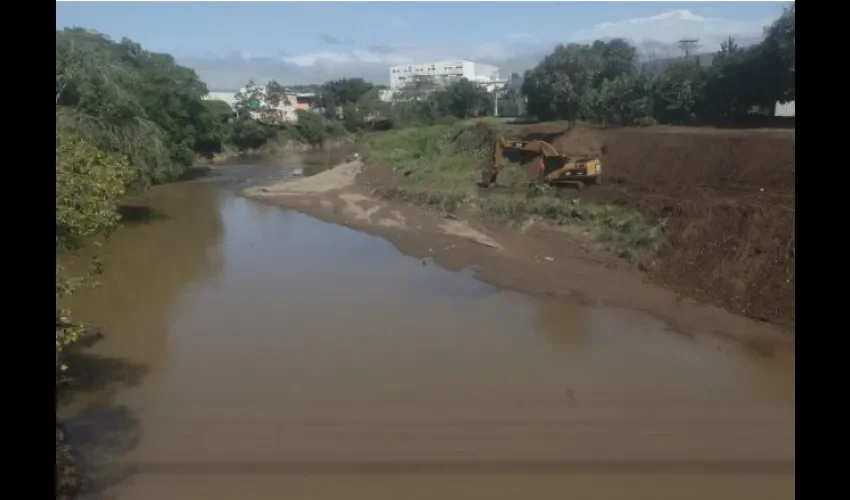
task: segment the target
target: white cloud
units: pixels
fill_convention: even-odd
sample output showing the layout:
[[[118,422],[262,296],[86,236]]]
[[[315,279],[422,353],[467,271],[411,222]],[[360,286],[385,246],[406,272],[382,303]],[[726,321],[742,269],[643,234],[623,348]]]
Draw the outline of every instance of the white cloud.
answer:
[[[392,15],[388,17],[388,19],[389,23],[394,26],[399,28],[403,28],[407,26],[408,25],[407,21],[403,18],[397,15]]]
[[[363,64],[379,64],[387,66],[412,62],[416,57],[401,53],[389,52],[391,53],[379,53],[367,50],[355,50],[348,52],[337,52],[325,51],[292,56],[281,57],[280,61],[302,67],[311,67],[324,64],[354,64],[358,63]]]
[[[735,36],[743,46],[759,40],[764,26],[769,25],[772,20],[740,21],[709,17],[708,12],[697,8],[693,11],[687,9],[664,12],[651,16],[604,22],[580,31],[570,38],[544,39],[528,33],[516,32],[468,46],[449,46],[437,41],[432,44],[420,45],[390,40],[362,47],[356,44],[330,45],[305,53],[252,54],[235,52],[225,56],[206,54],[183,58],[183,62],[198,70],[200,76],[214,89],[239,88],[249,77],[261,82],[273,78],[285,84],[316,83],[345,76],[366,78],[377,83],[388,83],[388,67],[418,61],[465,58],[499,66],[501,75],[506,76],[513,71],[521,72],[533,66],[558,43],[587,42],[597,39],[620,37],[628,39],[638,47],[639,54],[645,57],[674,57],[680,54],[675,42],[684,37],[698,38],[701,42],[700,52],[715,51],[726,36]],[[383,18],[387,24],[401,28],[407,26],[406,20],[394,14]]]
[[[286,63],[294,64],[298,66],[313,66],[320,62],[345,63],[358,61],[353,54],[325,51],[322,52],[310,53],[294,56],[281,57],[280,60]]]
[[[622,37],[639,43],[646,40],[664,43],[673,43],[685,37],[700,39],[703,50],[712,51],[719,47],[719,43],[728,36],[745,37],[760,37],[764,27],[770,24],[771,20],[742,21],[702,16],[686,9],[658,13],[652,16],[605,22],[596,25],[588,29],[581,30],[574,35],[573,41],[587,41],[607,38]]]

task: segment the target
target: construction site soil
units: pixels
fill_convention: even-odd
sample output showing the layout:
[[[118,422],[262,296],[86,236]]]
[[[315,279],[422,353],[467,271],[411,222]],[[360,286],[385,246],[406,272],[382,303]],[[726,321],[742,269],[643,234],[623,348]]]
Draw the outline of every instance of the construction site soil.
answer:
[[[579,126],[570,131],[558,125],[532,125],[520,130],[523,138],[546,140],[567,156],[585,156],[601,154],[606,183],[575,194],[581,200],[619,205],[637,210],[648,219],[666,221],[664,242],[647,272],[651,278],[684,294],[720,305],[748,316],[793,328],[795,318],[795,131],[779,129],[732,130],[709,128],[663,127],[605,129]]]

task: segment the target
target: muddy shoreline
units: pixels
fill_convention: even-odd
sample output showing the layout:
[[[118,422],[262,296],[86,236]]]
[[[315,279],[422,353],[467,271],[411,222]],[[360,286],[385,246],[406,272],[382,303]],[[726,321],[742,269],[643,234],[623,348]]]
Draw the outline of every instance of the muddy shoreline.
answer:
[[[450,218],[401,202],[383,200],[372,195],[367,174],[361,173],[362,163],[354,162],[339,165],[332,170],[312,177],[254,186],[243,191],[247,197],[297,210],[327,222],[341,224],[389,240],[403,253],[422,258],[424,264],[430,259],[453,271],[475,266],[478,278],[493,285],[535,296],[571,296],[585,303],[610,306],[645,312],[664,320],[672,331],[685,332],[713,344],[731,340],[760,355],[793,349],[793,334],[790,329],[737,315],[718,307],[700,302],[650,282],[644,274],[621,261],[594,248],[590,237],[573,228],[536,227],[526,233],[487,224],[468,213]],[[458,233],[446,230],[447,223],[469,229]],[[481,240],[492,240],[495,244],[482,244]]]

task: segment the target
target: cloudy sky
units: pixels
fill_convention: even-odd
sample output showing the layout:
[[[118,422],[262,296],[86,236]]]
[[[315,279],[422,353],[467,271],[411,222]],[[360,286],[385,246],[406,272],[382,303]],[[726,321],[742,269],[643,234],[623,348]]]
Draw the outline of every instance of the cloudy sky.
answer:
[[[714,51],[727,36],[735,36],[744,44],[758,41],[764,27],[779,15],[786,2],[326,2],[57,2],[57,29],[76,26],[93,29],[117,39],[127,36],[150,50],[172,53],[180,63],[195,68],[202,79],[214,90],[236,89],[250,79],[263,82],[274,78],[282,84],[316,83],[344,76],[360,76],[378,83],[388,83],[388,66],[420,60],[465,58],[497,65],[505,75],[531,67],[558,43],[581,42],[610,37],[624,37],[633,42],[644,56],[663,57],[676,56],[675,41],[684,37],[701,39],[702,51]]]

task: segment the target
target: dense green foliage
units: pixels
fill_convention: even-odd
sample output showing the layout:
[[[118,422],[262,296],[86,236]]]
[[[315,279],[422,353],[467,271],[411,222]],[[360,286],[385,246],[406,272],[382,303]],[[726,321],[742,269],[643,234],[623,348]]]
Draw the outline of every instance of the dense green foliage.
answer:
[[[298,119],[296,128],[302,138],[308,143],[312,145],[322,145],[326,138],[326,126],[324,121],[320,115],[309,111],[297,110]]]
[[[104,152],[82,138],[57,130],[56,141],[56,232],[55,249],[57,254],[79,250],[89,239],[108,235],[118,222],[117,201],[123,195],[131,167],[126,158],[120,154]],[[59,299],[91,283],[92,275],[98,271],[96,260],[90,275],[79,277],[68,277],[62,266],[56,263],[56,354],[57,382],[64,371],[63,354],[67,348],[79,339],[83,332],[81,328],[64,320],[59,320],[68,313],[58,310]]]
[[[95,258],[91,271],[81,276],[69,276],[58,262],[58,255],[78,250],[88,243],[108,236],[119,220],[117,205],[124,191],[178,178],[194,161],[198,152],[214,152],[220,150],[229,114],[228,106],[201,100],[208,91],[194,71],[176,64],[170,55],[149,52],[126,38],[117,43],[102,35],[83,29],[70,29],[56,32],[56,283],[56,357],[58,382],[63,371],[63,352],[84,333],[81,328],[64,319],[67,313],[58,309],[62,297],[92,283],[99,266]]]
[[[342,107],[355,107],[366,94],[373,90],[374,86],[361,78],[342,78],[342,79],[330,81],[322,85],[318,93],[317,106],[323,110],[325,115],[329,119],[336,119],[340,113]]]
[[[177,65],[171,55],[149,52],[130,40],[113,41],[102,35],[81,29],[69,29],[56,32],[56,92],[57,122],[62,132],[84,138],[92,145],[106,152],[123,155],[132,167],[127,181],[134,187],[178,178],[195,159],[197,151],[220,148],[220,120],[207,114],[216,110],[204,105],[202,98],[208,91],[193,70]]]
[[[248,117],[240,117],[233,121],[230,126],[227,137],[229,143],[233,145],[242,151],[253,149],[257,149],[263,146],[276,135],[276,128]]]
[[[581,119],[614,125],[661,123],[686,124],[741,121],[754,116],[770,116],[777,101],[786,102],[795,98],[795,9],[792,5],[766,31],[764,42],[747,48],[739,48],[731,38],[724,43],[709,68],[701,64],[696,58],[671,65],[657,75],[636,72],[636,51],[623,40],[598,41],[590,45],[572,44],[558,46],[534,68],[526,72],[522,90],[527,99],[528,113],[542,120],[564,119],[572,122]]]
[[[460,79],[444,86],[427,80],[415,80],[399,91],[386,115],[396,127],[429,125],[450,123],[456,120],[490,115],[494,105],[492,96],[485,89],[466,79]]]

